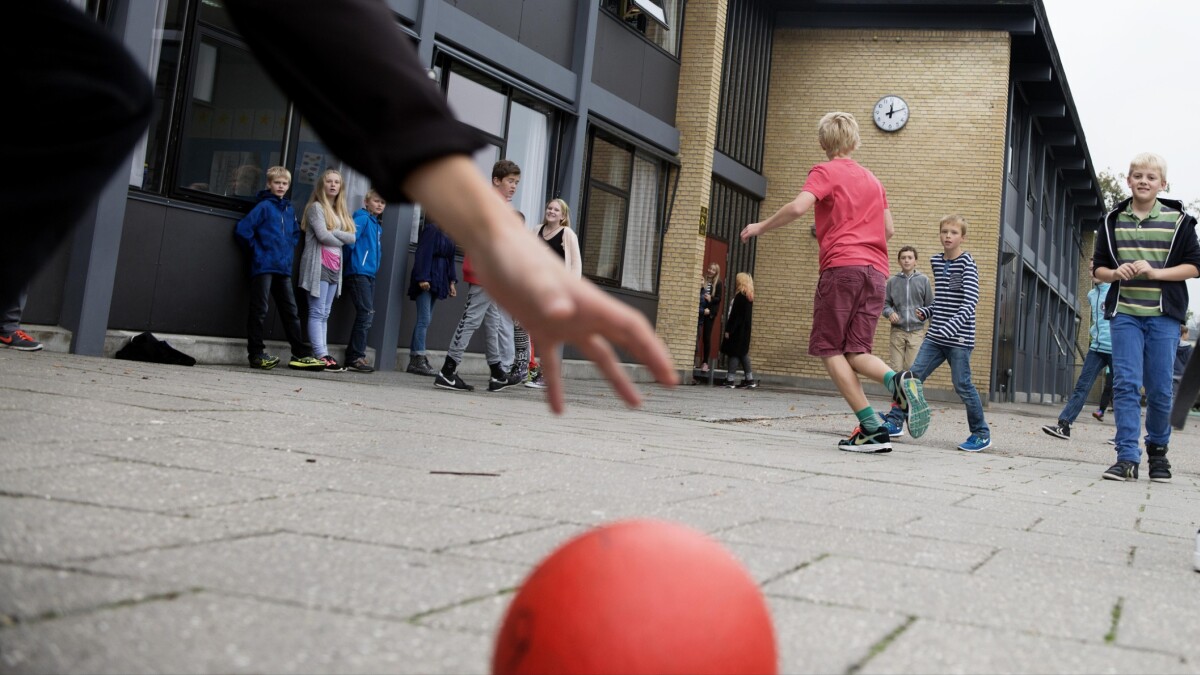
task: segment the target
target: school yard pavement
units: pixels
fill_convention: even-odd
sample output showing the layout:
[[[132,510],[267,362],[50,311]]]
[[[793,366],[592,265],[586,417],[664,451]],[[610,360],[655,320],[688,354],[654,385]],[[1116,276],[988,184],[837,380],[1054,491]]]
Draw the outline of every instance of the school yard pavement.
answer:
[[[839,399],[770,385],[753,391],[645,386],[645,408],[627,411],[599,380],[571,380],[567,415],[554,417],[534,389],[463,394],[433,389],[430,380],[400,373],[305,374],[226,367],[184,368],[55,354],[0,351],[0,673],[317,672],[487,673],[495,631],[514,592],[535,564],[567,539],[601,523],[633,517],[673,520],[704,531],[731,550],[761,586],[773,615],[782,673],[991,672],[1200,673],[1200,574],[1191,569],[1200,514],[1200,420],[1172,440],[1175,481],[1169,484],[1101,481],[1100,472],[1112,462],[1111,423],[1082,418],[1070,443],[1042,434],[1058,410],[1047,406],[991,406],[987,412],[997,444],[989,453],[968,454],[953,449],[967,435],[962,407],[936,403],[931,431],[920,440],[902,439],[890,455],[855,455],[834,449],[853,419]]]

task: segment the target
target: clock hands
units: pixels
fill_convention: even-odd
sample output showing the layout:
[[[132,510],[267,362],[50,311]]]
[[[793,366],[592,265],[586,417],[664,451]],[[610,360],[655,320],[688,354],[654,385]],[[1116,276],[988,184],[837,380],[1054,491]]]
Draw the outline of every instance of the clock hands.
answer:
[[[895,109],[894,102],[889,105],[889,110],[887,115],[890,119],[895,113],[903,112],[905,110],[904,106],[898,109]]]

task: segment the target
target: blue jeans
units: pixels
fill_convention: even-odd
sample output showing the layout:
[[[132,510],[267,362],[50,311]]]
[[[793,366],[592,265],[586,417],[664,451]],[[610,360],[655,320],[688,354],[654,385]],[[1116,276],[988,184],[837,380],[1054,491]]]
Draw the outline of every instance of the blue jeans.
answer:
[[[365,358],[368,332],[372,324],[374,315],[373,300],[375,289],[375,278],[364,275],[352,275],[345,278],[346,289],[355,309],[355,317],[345,355],[345,360],[348,365],[361,358]]]
[[[410,343],[410,356],[424,355],[426,350],[426,341],[427,331],[431,321],[433,310],[436,300],[432,292],[427,290],[420,293],[415,300],[417,312],[416,319]]]
[[[309,295],[308,330],[313,353],[318,358],[329,355],[327,343],[327,332],[328,320],[333,302],[337,294],[338,284],[320,281],[320,296]]]
[[[1116,425],[1116,447],[1118,460],[1140,462],[1141,454],[1138,437],[1141,426],[1141,412],[1139,387],[1144,387],[1147,400],[1145,442],[1161,445],[1169,444],[1171,432],[1169,416],[1173,396],[1172,389],[1173,360],[1180,333],[1178,320],[1165,316],[1137,317],[1119,313],[1112,318],[1110,325],[1113,349],[1113,403]]]
[[[926,339],[921,345],[911,371],[922,383],[944,362],[949,361],[954,389],[966,407],[969,428],[972,434],[982,438],[990,438],[990,429],[985,420],[981,400],[971,378],[970,357],[973,349],[965,347],[953,347],[941,345]],[[897,426],[903,425],[907,415],[894,405],[887,415],[888,421]]]
[[[1085,404],[1087,395],[1090,391],[1096,378],[1103,372],[1106,366],[1111,367],[1113,358],[1111,354],[1103,353],[1093,350],[1089,350],[1086,355],[1081,372],[1072,395],[1059,416],[1059,420],[1073,423]]]

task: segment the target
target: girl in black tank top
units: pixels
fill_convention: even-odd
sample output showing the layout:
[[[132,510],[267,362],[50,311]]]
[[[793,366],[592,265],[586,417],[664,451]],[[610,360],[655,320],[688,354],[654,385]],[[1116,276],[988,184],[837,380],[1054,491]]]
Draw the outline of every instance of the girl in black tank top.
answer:
[[[561,258],[565,260],[566,255],[563,244],[563,240],[565,228],[560,228],[558,232],[554,236],[549,239],[545,239],[545,234],[547,225],[543,224],[539,230],[539,234],[550,248]]]

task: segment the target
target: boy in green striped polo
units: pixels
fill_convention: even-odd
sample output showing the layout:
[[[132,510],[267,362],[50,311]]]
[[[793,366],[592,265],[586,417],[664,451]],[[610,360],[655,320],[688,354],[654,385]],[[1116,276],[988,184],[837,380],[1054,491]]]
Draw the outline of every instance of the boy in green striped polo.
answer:
[[[1127,180],[1133,196],[1119,203],[1107,216],[1096,237],[1093,261],[1095,277],[1112,284],[1104,303],[1105,318],[1110,319],[1114,381],[1113,388],[1117,462],[1103,473],[1103,478],[1118,481],[1137,480],[1141,453],[1138,436],[1141,426],[1140,385],[1145,387],[1147,404],[1145,441],[1150,481],[1170,482],[1171,472],[1167,454],[1171,431],[1168,419],[1172,403],[1172,366],[1181,323],[1185,322],[1189,302],[1186,279],[1200,276],[1200,244],[1197,240],[1195,218],[1185,213],[1180,201],[1157,198],[1167,184],[1165,159],[1145,152],[1132,159]]]

